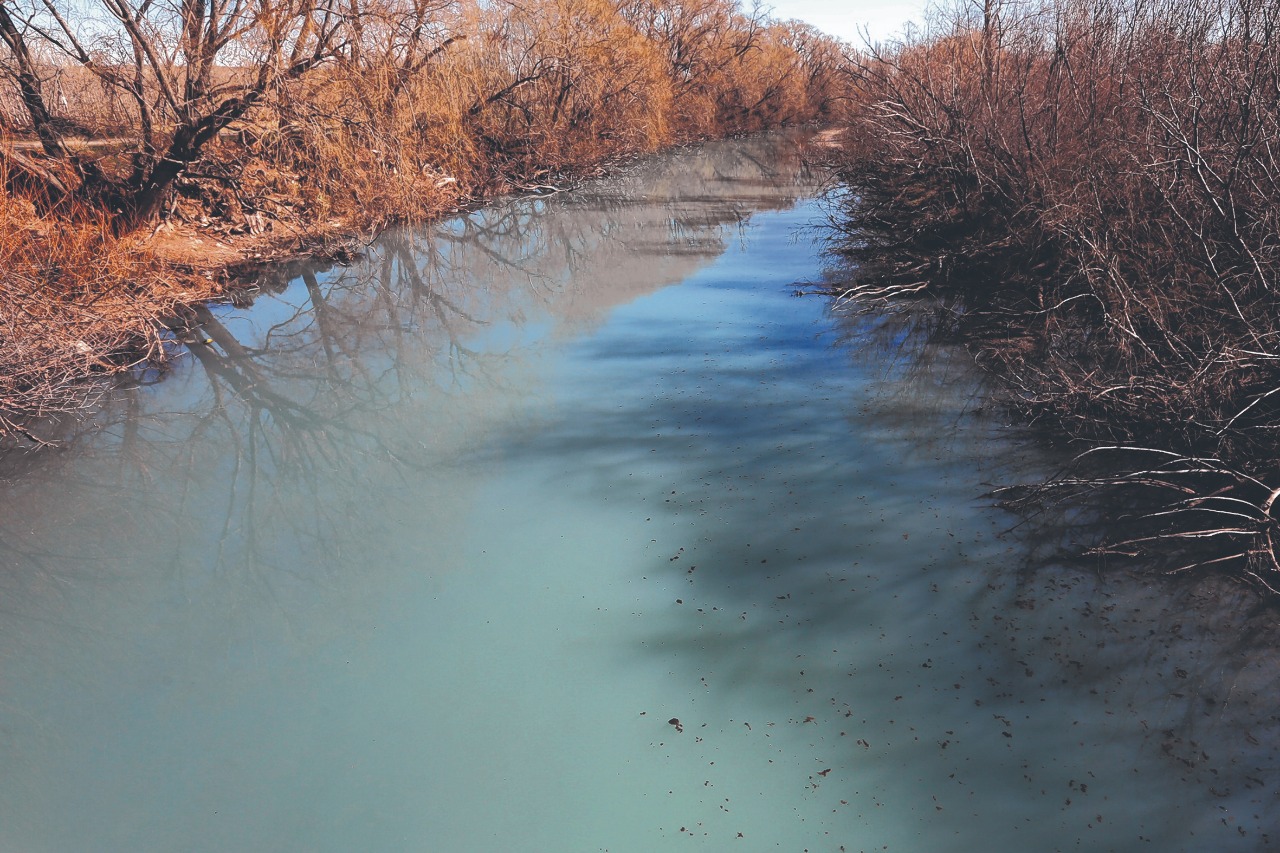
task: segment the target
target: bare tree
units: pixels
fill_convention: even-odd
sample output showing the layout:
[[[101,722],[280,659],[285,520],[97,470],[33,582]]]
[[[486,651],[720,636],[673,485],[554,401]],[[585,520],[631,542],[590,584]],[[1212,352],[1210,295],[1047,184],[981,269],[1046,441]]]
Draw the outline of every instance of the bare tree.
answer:
[[[2,154],[29,176],[45,181],[50,199],[105,202],[123,231],[155,217],[175,179],[196,161],[207,144],[270,94],[335,57],[349,39],[348,12],[317,0],[96,0],[89,13],[69,0],[0,0],[0,34],[8,55],[2,69],[19,90],[23,106],[47,156],[57,168],[33,170],[31,162]],[[77,66],[98,78],[108,88],[123,93],[132,105],[139,135],[130,166],[123,174],[109,174],[89,158],[71,153],[45,96],[42,69],[44,63]]]

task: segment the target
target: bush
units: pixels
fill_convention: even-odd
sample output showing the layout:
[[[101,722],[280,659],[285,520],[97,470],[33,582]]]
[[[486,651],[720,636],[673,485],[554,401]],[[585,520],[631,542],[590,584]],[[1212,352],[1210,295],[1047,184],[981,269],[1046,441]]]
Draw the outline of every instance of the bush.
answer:
[[[1229,539],[1255,579],[1276,586],[1280,565],[1270,542],[1274,496],[1268,484],[1280,481],[1280,348],[1280,164],[1274,142],[1280,137],[1280,7],[1265,0],[1169,0],[1137,6],[1117,0],[1051,0],[1040,7],[987,4],[982,15],[957,10],[935,36],[871,54],[858,67],[855,115],[847,134],[843,174],[853,190],[843,248],[859,267],[850,299],[943,293],[958,307],[953,321],[1009,385],[1008,402],[1021,416],[1092,444],[1143,447],[1177,461],[1143,483],[1187,498],[1169,535]],[[1212,519],[1237,511],[1230,534]]]

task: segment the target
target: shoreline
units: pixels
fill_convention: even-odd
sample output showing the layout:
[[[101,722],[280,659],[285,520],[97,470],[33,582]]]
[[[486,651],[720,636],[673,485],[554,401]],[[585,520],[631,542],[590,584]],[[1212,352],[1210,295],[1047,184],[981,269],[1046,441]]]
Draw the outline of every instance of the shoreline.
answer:
[[[169,319],[198,303],[225,297],[259,266],[304,257],[350,258],[356,246],[391,224],[426,221],[507,192],[549,192],[634,156],[668,150],[673,144],[840,120],[851,66],[843,43],[812,28],[727,0],[695,8],[662,3],[595,6],[472,4],[387,10],[359,2],[339,16],[327,7],[215,9],[144,8],[134,21],[103,23],[103,42],[121,46],[119,57],[66,50],[59,31],[0,10],[5,57],[0,73],[18,99],[6,102],[0,143],[0,454],[59,443],[85,415],[108,378],[167,360],[173,336]],[[137,74],[109,72],[117,60]],[[59,22],[60,0],[45,12]]]
[[[312,262],[350,263],[388,228],[400,225],[424,225],[483,207],[505,196],[541,196],[572,190],[584,181],[609,176],[646,157],[665,156],[718,138],[684,140],[653,151],[635,151],[563,172],[561,185],[523,185],[516,175],[493,181],[476,192],[446,196],[419,216],[383,218],[330,217],[319,226],[276,219],[276,228],[246,231],[231,219],[208,219],[200,224],[170,218],[145,233],[130,235],[101,247],[105,253],[122,248],[155,276],[152,285],[125,296],[126,306],[116,304],[99,311],[89,310],[62,340],[64,353],[32,352],[33,359],[46,358],[48,365],[31,361],[17,370],[54,374],[34,383],[27,401],[0,385],[0,460],[66,446],[93,417],[97,402],[116,388],[121,379],[142,369],[163,370],[184,350],[199,308],[221,302],[247,304],[256,288],[254,280],[272,268]],[[799,132],[798,144],[829,148],[836,129],[801,126],[764,132]],[[0,342],[10,345],[0,325]],[[13,358],[3,360],[13,375]],[[729,134],[719,140],[753,135]],[[0,277],[0,296],[5,295],[4,280]],[[55,308],[75,308],[63,302]]]

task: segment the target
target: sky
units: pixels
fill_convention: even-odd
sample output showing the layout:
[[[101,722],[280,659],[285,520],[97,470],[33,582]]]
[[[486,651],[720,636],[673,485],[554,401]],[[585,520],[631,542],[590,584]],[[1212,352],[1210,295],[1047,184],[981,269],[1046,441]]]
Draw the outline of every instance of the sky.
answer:
[[[802,20],[825,32],[859,45],[864,41],[863,28],[869,31],[872,41],[889,39],[901,33],[904,24],[909,21],[919,24],[923,18],[926,0],[765,0],[765,5],[772,8],[771,17],[781,20],[794,18]]]

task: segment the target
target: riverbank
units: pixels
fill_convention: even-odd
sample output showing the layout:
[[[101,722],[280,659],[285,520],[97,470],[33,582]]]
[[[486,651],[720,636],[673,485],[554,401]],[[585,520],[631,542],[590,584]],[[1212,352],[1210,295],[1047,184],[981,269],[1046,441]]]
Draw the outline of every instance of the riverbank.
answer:
[[[1280,106],[1271,83],[1280,78],[1275,7],[1253,0],[1179,1],[1156,12],[1108,2],[1086,10],[1065,1],[1033,9],[988,3],[986,16],[960,13],[929,38],[883,50],[862,63],[855,118],[845,138],[842,174],[851,190],[838,243],[855,270],[841,297],[854,305],[930,297],[939,301],[938,332],[959,335],[1004,387],[1003,401],[1017,416],[1084,451],[1080,463],[1054,482],[1020,495],[1037,506],[1061,500],[1093,502],[1100,491],[1124,492],[1138,521],[1099,550],[1117,556],[1163,554],[1171,571],[1229,571],[1274,594],[1280,589],[1276,502],[1280,461],[1280,166],[1270,145],[1280,131]]]
[[[111,390],[111,380],[145,368],[162,369],[184,344],[200,336],[194,309],[209,302],[251,300],[259,277],[277,267],[296,262],[345,264],[353,261],[378,234],[397,220],[350,213],[320,221],[276,216],[265,229],[250,229],[241,218],[208,219],[202,206],[186,217],[173,216],[150,230],[117,237],[105,222],[51,222],[0,194],[0,453],[56,446],[92,413],[99,395]],[[651,152],[636,151],[558,171],[554,183],[528,183],[528,175],[514,174],[493,180],[468,193],[448,183],[427,202],[419,200],[413,221],[425,224],[505,195],[543,197],[570,190],[583,181],[611,174]],[[832,132],[796,131],[795,145],[829,148]],[[75,280],[75,286],[59,291],[43,286],[52,277]]]
[[[257,276],[274,265],[305,260],[348,262],[391,221],[375,209],[313,220],[304,206],[291,210],[289,198],[279,195],[272,199],[278,214],[259,228],[248,225],[243,214],[209,218],[207,205],[191,206],[186,215],[174,214],[153,228],[119,237],[104,220],[77,222],[42,216],[20,200],[0,193],[0,452],[56,445],[91,412],[99,395],[111,388],[108,380],[144,367],[163,368],[189,335],[188,322],[195,306],[213,301],[249,299]],[[427,222],[505,193],[549,194],[622,165],[630,158],[618,156],[605,163],[584,163],[575,174],[564,170],[557,177],[564,185],[524,186],[516,174],[466,193],[449,183],[415,202],[414,221]],[[259,192],[254,201],[262,205],[267,194]]]
[[[776,21],[733,0],[680,4],[657,0],[619,6],[583,0],[542,0],[524,5],[461,2],[438,8],[360,0],[339,14],[310,5],[278,10],[268,4],[227,12],[147,8],[144,23],[126,22],[115,43],[146,45],[115,58],[73,49],[60,65],[42,66],[42,55],[62,55],[60,38],[76,43],[54,3],[24,19],[0,7],[0,145],[0,451],[54,443],[92,407],[102,379],[165,361],[184,332],[181,318],[203,300],[234,297],[235,283],[257,266],[299,256],[345,258],[389,223],[423,221],[502,193],[552,193],[617,161],[682,143],[829,119],[838,106],[845,46],[797,21]],[[217,62],[241,45],[244,65],[220,66]],[[122,77],[109,62],[139,70]],[[203,35],[171,40],[177,32]]]
[[[214,300],[242,298],[256,271],[273,264],[310,257],[347,259],[376,232],[380,224],[349,217],[331,219],[323,224],[278,220],[273,228],[255,233],[238,232],[232,219],[198,223],[169,220],[145,232],[116,236],[104,220],[79,221],[40,216],[20,199],[0,194],[0,452],[57,445],[92,411],[100,394],[111,388],[109,380],[147,366],[162,368],[182,344],[185,320],[194,306]]]

